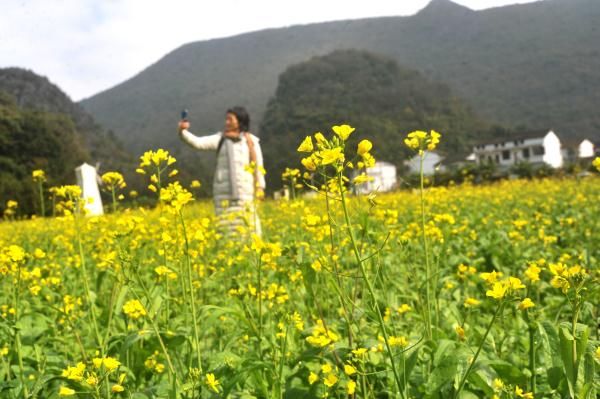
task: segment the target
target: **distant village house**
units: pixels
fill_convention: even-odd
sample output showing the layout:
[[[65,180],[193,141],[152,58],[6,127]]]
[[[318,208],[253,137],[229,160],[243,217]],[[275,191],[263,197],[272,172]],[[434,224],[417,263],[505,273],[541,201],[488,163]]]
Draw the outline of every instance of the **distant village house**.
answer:
[[[425,176],[429,176],[433,175],[440,169],[440,165],[444,158],[440,153],[433,151],[426,151],[423,160],[423,173]],[[420,174],[421,158],[419,155],[416,155],[411,158],[405,161],[404,164],[408,169],[408,174]]]
[[[533,164],[545,164],[555,168],[563,167],[564,159],[560,138],[551,130],[549,131],[536,131],[519,134],[506,138],[484,142],[474,146],[473,151],[476,160],[479,164],[488,163],[493,163],[507,168],[520,162],[527,162]]]
[[[387,162],[377,161],[374,166],[366,169],[366,174],[374,179],[373,180],[357,186],[356,191],[357,194],[367,194],[374,191],[383,192],[391,191],[397,187],[397,171],[395,165]]]

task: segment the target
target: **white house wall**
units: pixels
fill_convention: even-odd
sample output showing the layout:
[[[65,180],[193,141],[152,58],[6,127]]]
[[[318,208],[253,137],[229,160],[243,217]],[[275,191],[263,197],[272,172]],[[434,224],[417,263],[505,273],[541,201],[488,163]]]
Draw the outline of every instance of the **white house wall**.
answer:
[[[397,172],[396,167],[392,164],[384,162],[377,162],[374,166],[366,170],[367,175],[373,178],[373,181],[362,184],[357,187],[357,192],[363,194],[375,191],[384,192],[389,191],[395,188],[397,184]]]
[[[423,162],[423,170],[425,175],[429,176],[434,174],[436,165],[440,163],[443,159],[438,153],[434,152],[426,152]],[[415,174],[420,173],[420,156],[415,156],[405,162],[411,172]]]
[[[543,163],[555,168],[561,167],[564,162],[560,139],[552,130],[545,135],[537,138],[510,140],[503,142],[481,145],[474,147],[474,153],[478,162],[483,163],[490,161],[504,167],[508,167],[520,162],[526,162],[534,164]]]
[[[595,148],[593,143],[589,140],[585,139],[579,145],[578,150],[578,154],[579,158],[586,158],[593,157],[595,154]]]
[[[543,157],[543,161],[547,164],[554,168],[559,168],[563,166],[563,155],[561,149],[561,143],[559,138],[554,132],[550,131],[544,138],[543,143],[545,153]]]

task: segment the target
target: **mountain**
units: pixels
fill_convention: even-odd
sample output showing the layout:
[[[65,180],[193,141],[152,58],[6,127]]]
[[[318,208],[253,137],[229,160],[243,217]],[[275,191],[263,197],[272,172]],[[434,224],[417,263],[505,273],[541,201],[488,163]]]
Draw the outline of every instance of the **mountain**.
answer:
[[[113,133],[105,131],[79,104],[75,103],[59,88],[44,77],[38,75],[31,71],[18,68],[0,68],[0,201],[4,202],[8,199],[18,200],[22,213],[31,213],[37,201],[33,198],[33,188],[31,182],[31,172],[35,169],[42,169],[46,171],[49,185],[62,184],[71,184],[75,182],[74,168],[83,162],[100,163],[100,172],[111,170],[118,170],[132,177],[135,166],[134,159],[122,146]]]
[[[112,131],[108,131],[96,122],[92,116],[79,104],[73,101],[57,86],[44,77],[36,74],[32,71],[19,68],[0,68],[0,90],[13,97],[16,105],[21,109],[32,110],[64,115],[71,120],[88,154],[86,160],[91,163],[101,162],[104,170],[133,165],[133,158],[123,147],[120,141]]]
[[[467,153],[469,146],[478,136],[493,131],[473,113],[470,108],[454,95],[446,85],[430,81],[417,71],[401,67],[394,59],[364,51],[350,50],[338,50],[324,56],[315,57],[308,61],[291,66],[281,74],[275,95],[269,102],[260,127],[265,163],[268,167],[267,179],[269,187],[278,187],[281,183],[280,176],[284,169],[291,166],[299,167],[301,155],[295,150],[303,138],[318,131],[330,134],[332,125],[349,123],[357,129],[347,144],[354,149],[359,139],[368,138],[373,142],[375,158],[393,162],[400,168],[403,161],[410,153],[403,142],[406,132],[420,129],[424,126],[444,133],[440,150],[452,153]]]
[[[225,110],[233,104],[247,105],[253,119],[252,129],[256,134],[269,100],[275,93],[279,76],[291,65],[340,49],[361,49],[392,57],[402,66],[419,71],[429,80],[446,83],[455,95],[465,100],[481,118],[512,128],[552,128],[563,137],[587,137],[598,140],[600,133],[600,25],[600,0],[550,0],[491,9],[476,12],[446,0],[434,0],[424,9],[411,17],[387,17],[322,23],[258,31],[227,38],[188,43],[176,49],[132,78],[81,103],[98,121],[115,132],[127,148],[137,153],[149,148],[163,147],[175,153],[179,161],[203,180],[209,180],[214,161],[213,154],[197,154],[180,143],[175,128],[181,108],[189,108],[193,133],[206,134],[222,128]]]
[[[25,110],[18,107],[15,98],[0,90],[0,213],[8,200],[18,200],[20,212],[30,213],[33,209],[35,203],[34,186],[31,179],[31,172],[36,169],[44,169],[51,179],[49,183],[54,184],[67,182],[69,178],[74,179],[73,168],[78,164],[84,161],[89,155],[83,147],[72,120],[64,115],[40,111]]]

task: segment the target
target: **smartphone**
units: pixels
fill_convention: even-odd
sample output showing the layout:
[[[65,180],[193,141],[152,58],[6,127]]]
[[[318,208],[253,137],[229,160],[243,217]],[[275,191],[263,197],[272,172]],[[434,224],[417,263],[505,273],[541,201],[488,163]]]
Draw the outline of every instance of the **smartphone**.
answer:
[[[181,112],[181,120],[187,121],[189,112],[187,111],[189,110],[185,109]]]

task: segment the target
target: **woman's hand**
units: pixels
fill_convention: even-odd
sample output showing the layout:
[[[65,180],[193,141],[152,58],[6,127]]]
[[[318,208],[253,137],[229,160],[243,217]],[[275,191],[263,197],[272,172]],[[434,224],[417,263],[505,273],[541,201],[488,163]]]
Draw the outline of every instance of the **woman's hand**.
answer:
[[[190,125],[190,123],[189,122],[185,120],[181,120],[178,125],[178,128],[180,132],[184,130],[185,130],[189,129]]]

